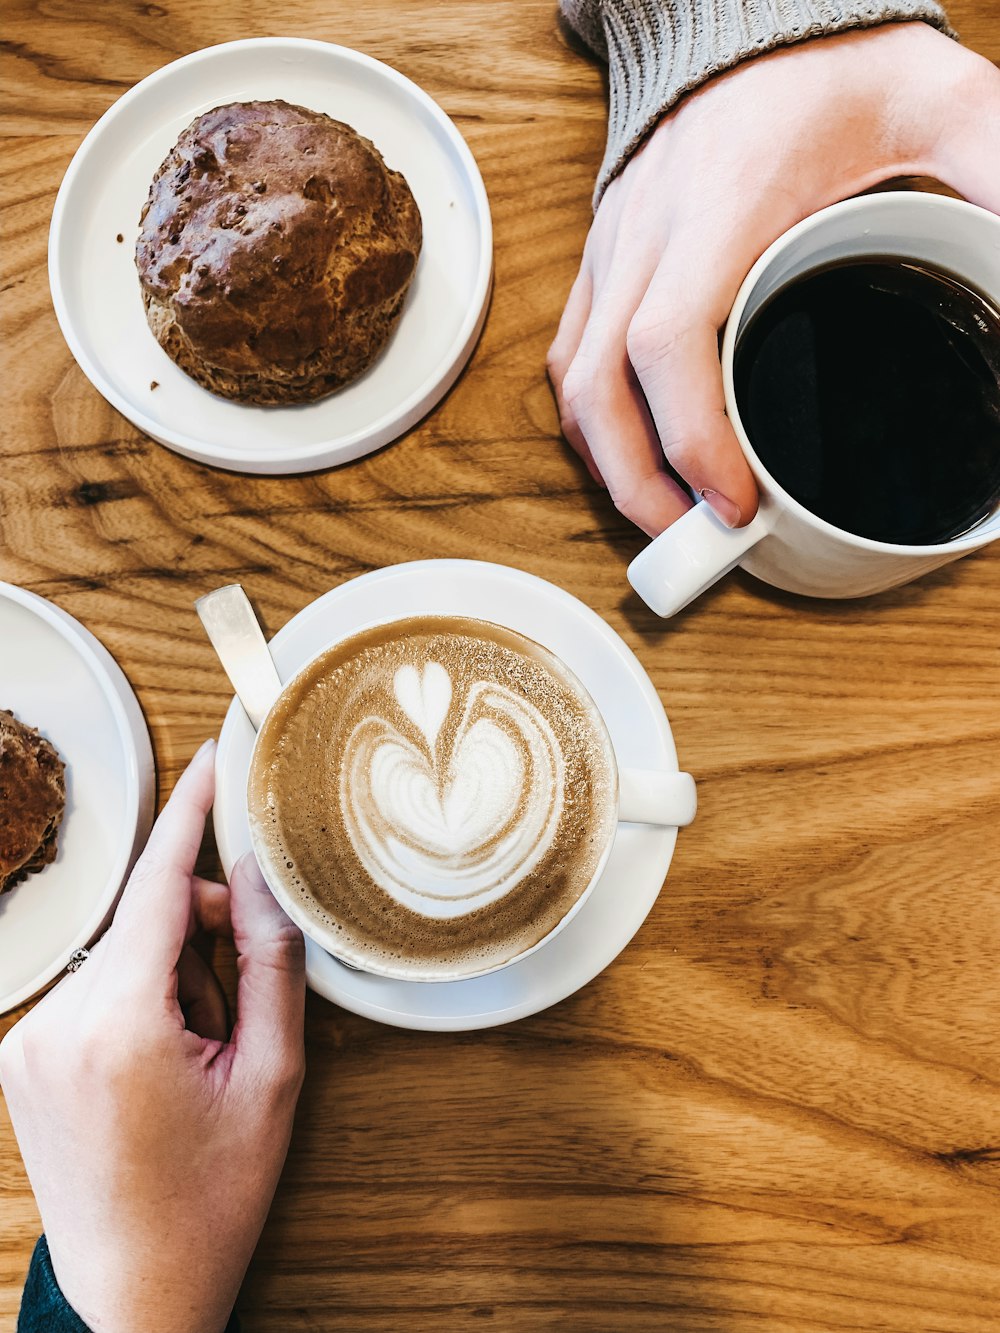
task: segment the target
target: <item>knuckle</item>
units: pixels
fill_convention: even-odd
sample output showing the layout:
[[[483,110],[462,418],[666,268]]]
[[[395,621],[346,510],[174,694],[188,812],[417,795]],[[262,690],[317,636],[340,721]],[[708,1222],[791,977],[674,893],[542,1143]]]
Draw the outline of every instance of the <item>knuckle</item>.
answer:
[[[300,972],[305,965],[305,944],[302,932],[287,918],[278,928],[271,940],[268,961],[271,967],[283,972]]]
[[[640,504],[640,496],[643,482],[630,479],[609,487],[609,494],[616,509],[627,519],[632,522],[636,522]]]
[[[630,322],[626,332],[626,349],[632,365],[639,374],[652,369],[668,360],[684,337],[685,330],[658,308],[650,306],[641,306]]]
[[[306,1065],[304,1045],[300,1043],[292,1047],[286,1047],[275,1053],[273,1064],[268,1074],[266,1093],[266,1099],[272,1107],[283,1107],[296,1102],[303,1085]]]
[[[579,453],[582,433],[580,432],[579,425],[576,419],[567,409],[559,413],[560,431],[565,440]]]
[[[589,414],[599,399],[600,393],[599,384],[591,369],[577,358],[569,367],[563,379],[562,394],[564,409],[575,421]]]
[[[88,1005],[81,1012],[73,1032],[71,1059],[79,1071],[106,1080],[130,1077],[138,1062],[148,1056],[153,1042],[150,1034],[144,1033],[134,1007],[123,1003],[116,1005]]]
[[[989,105],[1000,93],[1000,72],[994,64],[967,48],[957,47],[947,53],[950,58],[946,61],[939,61],[935,74],[936,88],[945,105],[953,112],[956,107],[969,110],[981,118],[983,108]],[[948,124],[951,117],[946,117],[942,123]]]
[[[306,1062],[304,1046],[300,1045],[294,1051],[289,1054],[283,1062],[280,1081],[285,1094],[297,1098],[303,1084],[306,1070]]]
[[[704,433],[695,428],[676,426],[671,426],[666,434],[663,443],[664,452],[674,470],[685,478],[703,456],[706,441]]]
[[[579,421],[576,412],[563,398],[559,397],[556,404],[559,427],[562,436],[571,443],[578,439],[582,434]]]
[[[688,415],[670,420],[665,423],[662,441],[664,452],[672,467],[685,478],[691,480],[691,474],[704,464],[705,459],[710,457],[718,444],[722,416],[716,417],[710,414],[698,418]]]
[[[562,352],[558,337],[549,347],[546,354],[546,368],[549,379],[557,389],[561,386],[566,368],[565,357]]]
[[[626,349],[630,360],[636,370],[641,370],[657,357],[663,332],[662,328],[654,327],[648,316],[640,310],[631,320],[626,331]]]
[[[263,975],[276,974],[281,977],[297,977],[303,973],[305,965],[305,942],[301,931],[292,923],[287,920],[266,939],[255,944],[251,961],[246,955],[241,956],[238,965],[242,976],[245,968],[252,967]]]
[[[81,1018],[74,1035],[75,1058],[83,1069],[91,1071],[100,1069],[110,1073],[116,1069],[120,1059],[120,1053],[117,1042],[109,1041],[108,1030],[91,1015],[86,1015]]]

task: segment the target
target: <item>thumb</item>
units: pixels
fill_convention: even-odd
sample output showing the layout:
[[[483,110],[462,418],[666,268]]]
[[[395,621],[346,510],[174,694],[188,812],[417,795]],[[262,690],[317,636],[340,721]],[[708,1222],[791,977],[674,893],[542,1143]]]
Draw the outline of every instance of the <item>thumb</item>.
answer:
[[[305,987],[305,956],[303,935],[284,913],[266,885],[252,853],[248,853],[235,865],[230,882],[230,910],[234,941],[238,956],[237,1019],[230,1042],[235,1049],[233,1070],[260,1090],[297,1095],[304,1070],[303,1034]]]

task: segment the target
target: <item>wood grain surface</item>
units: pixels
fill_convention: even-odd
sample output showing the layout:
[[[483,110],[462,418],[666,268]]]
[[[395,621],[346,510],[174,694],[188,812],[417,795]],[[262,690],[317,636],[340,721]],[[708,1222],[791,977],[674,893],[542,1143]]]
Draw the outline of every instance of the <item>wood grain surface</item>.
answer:
[[[550,578],[600,612],[638,654],[664,700],[682,762],[699,780],[700,816],[681,836],[665,888],[637,938],[602,976],[550,1011],[507,1027],[464,1035],[415,1034],[368,1022],[311,995],[307,1015],[308,1073],[290,1158],[239,1305],[248,1333],[441,1329],[984,1333],[1000,1329],[1000,548],[955,563],[905,588],[861,602],[818,603],[776,593],[737,573],[672,622],[660,622],[629,593],[624,567],[642,544],[562,443],[543,364],[590,222],[590,191],[603,146],[605,107],[601,71],[567,46],[550,0],[258,4],[233,0],[7,0],[3,14],[2,199],[3,428],[1,576],[55,600],[103,640],[133,683],[153,735],[161,803],[199,742],[218,731],[231,694],[193,612],[193,599],[225,581],[245,584],[272,634],[317,595],[369,569],[413,558],[478,556]],[[226,39],[274,33],[341,41],[389,62],[427,89],[459,124],[482,168],[496,224],[496,289],[485,332],[468,370],[441,406],[401,442],[337,471],[281,478],[243,477],[191,463],[147,439],[103,401],[74,362],[55,322],[46,277],[47,228],[58,184],[84,133],[129,86],[175,57]],[[5,1111],[0,1116],[0,1327],[11,1330],[39,1220]],[[1000,60],[1000,11],[991,0],[955,0],[950,12],[969,44]],[[218,962],[231,990],[233,958]]]

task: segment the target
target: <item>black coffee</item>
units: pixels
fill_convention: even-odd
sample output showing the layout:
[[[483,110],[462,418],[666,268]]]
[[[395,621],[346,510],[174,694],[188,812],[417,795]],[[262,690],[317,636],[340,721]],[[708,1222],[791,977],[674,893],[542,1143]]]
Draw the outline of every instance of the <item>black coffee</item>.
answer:
[[[752,319],[737,345],[734,368],[737,402],[748,437],[765,467],[781,486],[812,513],[853,534],[885,542],[922,544],[946,541],[966,531],[990,513],[1000,498],[1000,313],[987,299],[952,275],[909,261],[873,256],[813,269],[775,293]]]

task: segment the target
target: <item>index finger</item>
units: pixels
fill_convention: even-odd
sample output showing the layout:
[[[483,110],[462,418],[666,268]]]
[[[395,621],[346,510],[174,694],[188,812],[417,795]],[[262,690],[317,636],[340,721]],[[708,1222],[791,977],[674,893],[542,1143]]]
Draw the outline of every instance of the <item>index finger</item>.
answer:
[[[202,746],[180,778],[152,830],[146,846],[129,877],[107,937],[108,964],[123,976],[163,977],[174,970],[186,939],[192,908],[192,876],[204,833],[205,822],[214,798],[215,741],[208,741]]]

